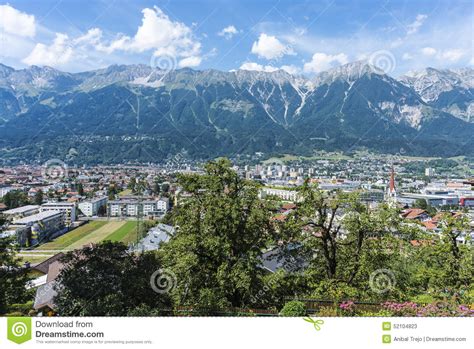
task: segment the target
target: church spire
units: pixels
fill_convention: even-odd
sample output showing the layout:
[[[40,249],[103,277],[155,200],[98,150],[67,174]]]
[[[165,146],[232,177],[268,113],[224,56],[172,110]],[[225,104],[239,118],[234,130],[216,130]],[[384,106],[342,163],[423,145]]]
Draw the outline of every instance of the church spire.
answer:
[[[395,174],[393,164],[391,168],[390,180],[389,189],[389,193],[393,195],[395,194]]]

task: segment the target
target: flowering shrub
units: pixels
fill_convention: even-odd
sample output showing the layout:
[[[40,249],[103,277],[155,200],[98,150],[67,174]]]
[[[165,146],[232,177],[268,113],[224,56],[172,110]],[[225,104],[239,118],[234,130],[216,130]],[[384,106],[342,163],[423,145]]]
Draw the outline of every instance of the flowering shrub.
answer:
[[[387,301],[381,305],[385,309],[389,311],[394,315],[392,316],[414,316],[416,315],[418,310],[418,306],[416,303],[412,302],[406,302],[400,303]]]
[[[351,315],[353,314],[355,309],[353,301],[343,301],[339,306],[340,310],[342,311],[343,315]]]
[[[382,307],[388,311],[394,316],[408,316],[431,317],[456,316],[462,317],[463,316],[474,316],[474,310],[472,310],[467,306],[444,302],[431,303],[423,306],[413,302],[396,303],[388,301],[382,304]]]

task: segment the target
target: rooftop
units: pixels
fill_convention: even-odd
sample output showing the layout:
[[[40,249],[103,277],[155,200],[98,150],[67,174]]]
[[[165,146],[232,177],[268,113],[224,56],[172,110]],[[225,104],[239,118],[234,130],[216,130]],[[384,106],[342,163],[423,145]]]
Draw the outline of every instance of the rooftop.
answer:
[[[16,224],[27,224],[36,222],[55,216],[59,214],[61,215],[64,214],[60,211],[56,211],[52,210],[53,211],[46,211],[42,212],[29,216],[18,219],[13,222]]]
[[[23,206],[8,210],[4,211],[3,214],[10,214],[14,215],[15,214],[19,214],[33,210],[38,209],[39,209],[39,205],[26,205],[24,206]]]
[[[76,205],[74,203],[66,202],[47,202],[42,205],[42,207],[51,207],[64,206],[68,206],[72,207]]]

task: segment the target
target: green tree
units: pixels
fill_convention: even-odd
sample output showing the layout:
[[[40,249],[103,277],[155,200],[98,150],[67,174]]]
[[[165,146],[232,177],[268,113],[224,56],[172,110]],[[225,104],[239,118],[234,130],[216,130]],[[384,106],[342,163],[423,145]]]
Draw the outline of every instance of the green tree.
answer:
[[[428,204],[426,200],[424,199],[416,199],[414,203],[413,202],[413,207],[414,207],[426,210],[428,208]]]
[[[468,234],[471,230],[469,218],[466,214],[454,215],[448,212],[443,214],[439,225],[441,226],[441,244],[438,244],[442,251],[448,252],[447,257],[446,255],[447,261],[448,276],[447,284],[451,285],[458,289],[463,285],[466,286],[471,283],[473,276],[473,270],[472,263],[470,267],[464,263],[466,259],[472,259],[472,250],[469,254],[469,249],[463,248],[458,240],[463,235],[469,240]]]
[[[17,303],[22,303],[27,301],[29,295],[25,287],[28,280],[27,274],[27,270],[20,265],[20,260],[16,257],[17,245],[12,238],[0,238],[0,314],[5,314],[8,310],[10,305]]]
[[[44,193],[43,192],[40,188],[35,194],[34,199],[34,204],[39,205],[41,205],[43,202]]]
[[[419,227],[403,224],[398,211],[383,204],[372,210],[360,201],[358,193],[324,192],[307,182],[298,190],[302,199],[294,213],[290,215],[284,226],[286,238],[292,245],[297,241],[301,247],[294,252],[308,259],[309,264],[305,274],[308,279],[309,291],[315,296],[333,299],[358,298],[400,297],[402,293],[401,289],[390,289],[391,292],[380,294],[370,287],[370,275],[380,269],[388,269],[390,274],[403,275],[406,266],[403,262],[404,249],[409,240],[415,238],[419,231]]]
[[[162,183],[161,187],[161,191],[164,193],[168,193],[170,188],[170,184],[166,182],[164,183]]]
[[[83,185],[80,181],[77,185],[77,189],[78,195],[83,196],[84,196],[84,190]]]
[[[118,316],[123,315],[138,307],[150,309],[157,312],[171,307],[170,298],[165,294],[155,293],[150,284],[150,279],[154,272],[161,269],[161,264],[154,253],[144,253],[136,255],[128,251],[128,247],[121,243],[107,241],[96,245],[67,253],[62,260],[65,266],[59,274],[55,288],[57,295],[54,300],[59,314],[63,316]]]
[[[26,193],[22,191],[18,190],[12,190],[5,194],[2,199],[3,203],[7,206],[8,209],[10,209],[22,206],[27,205],[29,201]]]
[[[155,195],[159,195],[161,190],[161,187],[159,182],[155,180],[154,184],[153,185],[153,192]]]
[[[108,199],[110,200],[114,200],[116,195],[118,194],[118,190],[117,185],[115,182],[111,182],[108,187],[107,190]]]
[[[131,190],[133,194],[134,192],[135,194],[137,187],[136,189],[137,183],[136,178],[134,177],[132,177],[129,182],[127,188]]]
[[[177,285],[173,294],[177,303],[211,311],[231,307],[241,307],[252,304],[252,297],[263,287],[262,280],[264,272],[260,266],[261,262],[259,258],[268,241],[272,241],[275,231],[270,219],[271,213],[268,204],[258,199],[258,184],[240,178],[231,168],[229,160],[221,159],[208,163],[205,167],[205,175],[180,175],[177,182],[185,191],[193,195],[174,210],[173,218],[177,231],[170,241],[160,249],[165,265],[176,275]]]

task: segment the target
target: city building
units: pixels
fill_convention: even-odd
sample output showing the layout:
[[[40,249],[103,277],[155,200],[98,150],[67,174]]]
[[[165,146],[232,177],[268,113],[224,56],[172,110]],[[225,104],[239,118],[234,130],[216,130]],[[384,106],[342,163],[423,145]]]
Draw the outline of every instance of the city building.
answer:
[[[436,207],[458,205],[461,203],[458,197],[454,195],[434,195],[430,194],[410,193],[403,193],[397,198],[397,202],[401,203],[405,205],[412,206],[416,200],[421,199],[425,200],[428,205]]]
[[[435,170],[436,169],[432,168],[429,167],[425,169],[425,176],[430,177],[434,176],[435,174]]]
[[[13,229],[17,231],[18,242],[22,245],[27,245],[25,244],[35,245],[53,237],[64,230],[64,212],[51,210],[52,211],[45,211],[37,213],[33,215],[21,218],[15,219],[8,229]]]
[[[88,217],[90,217],[98,215],[99,209],[102,207],[106,207],[107,205],[107,200],[108,200],[106,196],[102,196],[104,197],[100,197],[85,201],[78,203],[78,207],[83,214]]]
[[[263,198],[273,195],[278,197],[282,199],[282,200],[295,202],[299,200],[297,191],[295,190],[284,189],[268,187],[263,187],[260,191],[260,197]]]
[[[39,211],[40,206],[38,205],[27,205],[23,206],[8,210],[2,212],[3,215],[8,219],[14,220],[15,219],[24,217],[32,215],[38,213]]]
[[[76,220],[76,205],[75,203],[63,202],[50,202],[43,204],[40,208],[40,212],[53,211],[60,211],[64,213],[64,217],[65,223],[68,227],[69,226]]]
[[[139,214],[145,217],[159,217],[165,214],[169,209],[169,198],[161,198],[159,199],[149,199],[145,200],[133,199],[127,199],[113,200],[108,202],[108,208],[107,212],[110,217],[137,217]]]

